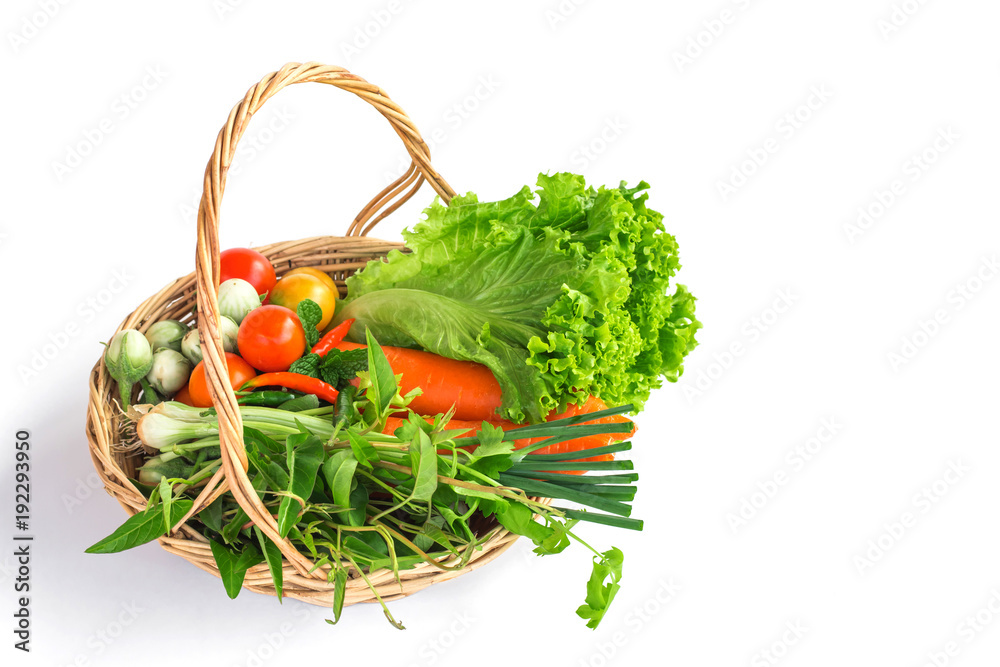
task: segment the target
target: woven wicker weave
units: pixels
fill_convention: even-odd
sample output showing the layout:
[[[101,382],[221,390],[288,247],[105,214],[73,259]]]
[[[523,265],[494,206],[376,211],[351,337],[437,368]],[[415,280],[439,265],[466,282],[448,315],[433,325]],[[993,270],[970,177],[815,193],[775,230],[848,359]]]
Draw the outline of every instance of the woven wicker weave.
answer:
[[[327,580],[328,566],[310,572],[314,564],[287,540],[279,537],[275,520],[264,508],[249,482],[240,415],[228,378],[219,327],[217,293],[220,271],[219,228],[220,208],[227,173],[239,141],[251,118],[269,98],[288,85],[309,82],[328,84],[355,94],[381,112],[401,139],[412,159],[407,172],[373,198],[354,220],[345,237],[324,236],[273,244],[256,248],[270,259],[279,275],[295,267],[312,266],[330,273],[343,294],[345,279],[372,259],[382,256],[402,244],[366,238],[370,229],[414,194],[426,179],[446,203],[455,193],[431,166],[428,148],[410,119],[381,89],[337,66],[290,63],[253,86],[233,109],[219,134],[204,176],[204,190],[198,216],[196,272],[172,282],[140,305],[117,329],[134,328],[144,332],[153,322],[170,318],[192,323],[196,303],[208,384],[218,412],[223,466],[202,490],[191,511],[177,523],[171,535],[160,539],[161,546],[219,577],[207,539],[186,523],[189,518],[228,490],[257,526],[280,546],[283,556],[283,595],[326,607],[332,604],[333,586]],[[109,493],[132,515],[145,508],[145,498],[129,480],[142,462],[141,454],[121,452],[118,447],[119,409],[115,401],[116,387],[100,360],[91,372],[87,432],[93,462]],[[490,562],[516,541],[516,536],[498,528],[462,570],[445,570],[427,563],[400,572],[400,584],[389,570],[375,571],[368,576],[384,601],[406,596],[437,582],[448,580]],[[255,592],[276,594],[267,565],[262,563],[248,571],[243,587]],[[376,601],[364,580],[352,572],[344,604]]]

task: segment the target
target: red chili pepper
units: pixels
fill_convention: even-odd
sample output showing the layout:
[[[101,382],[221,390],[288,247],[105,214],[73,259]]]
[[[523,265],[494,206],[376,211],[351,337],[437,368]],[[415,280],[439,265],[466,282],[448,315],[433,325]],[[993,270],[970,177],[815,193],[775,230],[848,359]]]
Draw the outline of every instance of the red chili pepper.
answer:
[[[267,386],[278,386],[314,395],[330,403],[335,403],[339,392],[334,386],[321,380],[297,373],[285,372],[274,372],[258,375],[243,385],[243,389]]]
[[[324,335],[322,339],[312,348],[311,352],[322,356],[326,354],[343,340],[346,336],[356,319],[352,318],[341,323]]]

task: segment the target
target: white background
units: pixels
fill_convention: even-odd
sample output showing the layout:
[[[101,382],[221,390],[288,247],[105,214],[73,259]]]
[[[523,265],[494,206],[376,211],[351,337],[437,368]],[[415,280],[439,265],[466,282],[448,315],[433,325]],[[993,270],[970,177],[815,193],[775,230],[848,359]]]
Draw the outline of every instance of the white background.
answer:
[[[997,217],[1000,5],[984,0],[921,2],[914,0],[643,2],[326,2],[245,0],[163,3],[8,0],[2,9],[3,141],[0,255],[8,300],[3,331],[3,535],[12,516],[13,436],[18,427],[33,432],[32,654],[12,650],[13,548],[0,546],[3,655],[33,665],[295,664],[368,660],[387,665],[851,665],[996,664],[1000,643],[1000,573],[997,391]],[[324,610],[247,593],[230,602],[218,581],[153,544],[115,556],[85,556],[83,549],[115,528],[125,515],[95,483],[84,433],[88,373],[112,330],[142,299],[193,268],[195,208],[205,162],[230,108],[260,76],[291,60],[317,60],[346,66],[389,92],[433,141],[434,163],[455,188],[493,199],[509,195],[547,169],[582,171],[593,184],[646,180],[682,250],[682,280],[695,292],[704,329],[681,382],[659,390],[640,417],[634,458],[642,475],[635,513],[647,522],[639,535],[587,526],[590,542],[626,551],[624,589],[600,628],[592,632],[572,613],[582,599],[590,561],[582,548],[539,560],[521,543],[489,567],[392,605],[409,630],[397,632],[373,606],[351,607],[338,627],[329,627]],[[224,203],[223,247],[343,232],[354,214],[396,172],[403,150],[384,120],[357,99],[327,86],[296,86],[271,101],[251,125]],[[432,199],[427,188],[377,232],[394,240]],[[812,446],[808,462],[795,449]],[[859,208],[873,213],[858,226]]]

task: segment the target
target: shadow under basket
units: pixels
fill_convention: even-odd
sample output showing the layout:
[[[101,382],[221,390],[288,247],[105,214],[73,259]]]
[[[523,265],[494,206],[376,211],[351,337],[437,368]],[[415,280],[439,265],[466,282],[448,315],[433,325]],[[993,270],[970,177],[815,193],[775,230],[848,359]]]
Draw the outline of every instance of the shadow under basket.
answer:
[[[158,539],[163,548],[220,577],[208,540],[185,520],[224,493],[230,493],[264,534],[277,536],[277,525],[270,513],[263,512],[239,459],[244,460],[242,430],[235,394],[229,385],[219,326],[217,295],[220,262],[218,240],[221,201],[228,169],[249,120],[269,98],[286,86],[306,82],[322,83],[354,93],[376,109],[387,119],[412,158],[409,169],[380,193],[357,215],[344,237],[326,236],[276,243],[256,248],[270,260],[279,276],[296,267],[313,267],[329,273],[344,296],[346,278],[372,260],[380,258],[403,244],[369,238],[367,232],[414,194],[426,180],[446,204],[455,193],[431,166],[428,148],[407,116],[381,89],[337,66],[290,63],[254,85],[233,109],[219,134],[205,174],[204,189],[198,216],[197,271],[174,281],[143,302],[116,330],[137,329],[143,333],[155,322],[173,318],[189,324],[197,320],[204,351],[206,378],[220,416],[219,431],[223,465],[195,501],[194,507],[169,536]],[[130,516],[146,508],[146,499],[133,482],[146,454],[122,448],[122,428],[127,424],[117,401],[118,387],[100,359],[90,374],[86,431],[93,463],[106,488]],[[518,538],[487,519],[480,521],[479,535],[489,537],[476,549],[462,569],[447,571],[427,562],[399,572],[399,582],[389,568],[368,573],[368,579],[384,602],[403,597],[434,584],[460,576],[494,560]],[[332,606],[334,585],[328,581],[329,564],[313,569],[314,563],[288,540],[275,540],[282,552],[283,595],[317,605]],[[262,563],[248,570],[243,587],[253,592],[277,595],[267,563]],[[376,596],[356,570],[351,569],[343,604],[376,602]],[[235,420],[223,416],[235,413]]]

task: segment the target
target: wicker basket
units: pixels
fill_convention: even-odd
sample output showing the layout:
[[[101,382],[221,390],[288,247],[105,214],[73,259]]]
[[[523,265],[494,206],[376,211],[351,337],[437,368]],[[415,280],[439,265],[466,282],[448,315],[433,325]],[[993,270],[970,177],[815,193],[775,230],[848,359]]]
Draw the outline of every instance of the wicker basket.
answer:
[[[143,331],[162,318],[193,322],[196,303],[208,384],[218,412],[223,465],[198,496],[191,511],[177,523],[171,534],[159,540],[163,548],[192,562],[201,569],[220,576],[206,538],[185,522],[228,490],[257,526],[280,546],[283,557],[283,595],[318,605],[331,606],[334,586],[327,581],[328,566],[310,572],[314,564],[287,540],[279,537],[275,520],[264,508],[248,480],[240,414],[228,378],[219,327],[220,315],[217,300],[220,266],[218,234],[221,201],[227,174],[238,142],[253,115],[269,99],[286,86],[306,82],[325,83],[357,95],[381,113],[401,139],[411,157],[411,166],[401,177],[375,196],[353,221],[345,237],[325,236],[273,244],[256,248],[270,259],[279,275],[295,267],[310,266],[330,273],[343,295],[345,279],[369,261],[402,246],[398,243],[367,238],[368,233],[378,222],[412,196],[426,179],[446,203],[455,193],[432,168],[428,149],[409,117],[379,88],[342,68],[314,63],[290,63],[252,86],[232,111],[220,132],[205,173],[204,188],[198,215],[196,272],[176,280],[145,301],[123,321],[118,330],[133,328]],[[131,482],[143,456],[118,449],[120,409],[115,401],[116,386],[100,360],[91,372],[87,432],[93,462],[107,489],[131,516],[145,508],[145,498]],[[370,573],[369,578],[383,600],[392,600],[466,573],[495,559],[513,543],[517,536],[497,527],[493,534],[461,570],[445,570],[427,563],[400,572],[399,584],[389,569]],[[266,563],[250,569],[243,586],[251,591],[277,595]],[[347,586],[345,604],[376,601],[374,594],[354,570]]]

